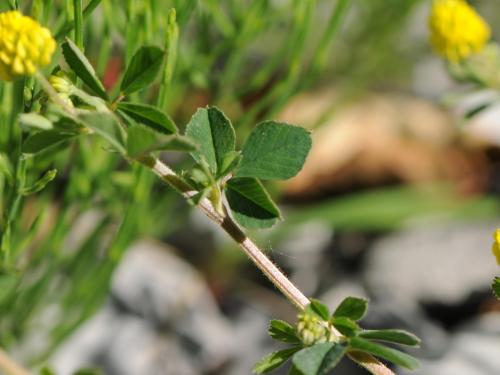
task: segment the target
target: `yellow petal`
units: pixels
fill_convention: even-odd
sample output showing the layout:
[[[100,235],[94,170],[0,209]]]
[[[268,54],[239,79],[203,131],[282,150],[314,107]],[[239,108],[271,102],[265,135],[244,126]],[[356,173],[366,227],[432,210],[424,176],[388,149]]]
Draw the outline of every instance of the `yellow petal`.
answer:
[[[496,229],[493,235],[494,241],[495,239],[496,243],[499,243],[500,245],[500,229]]]
[[[492,252],[493,254],[496,258],[498,265],[500,265],[500,246],[496,241],[492,246]]]

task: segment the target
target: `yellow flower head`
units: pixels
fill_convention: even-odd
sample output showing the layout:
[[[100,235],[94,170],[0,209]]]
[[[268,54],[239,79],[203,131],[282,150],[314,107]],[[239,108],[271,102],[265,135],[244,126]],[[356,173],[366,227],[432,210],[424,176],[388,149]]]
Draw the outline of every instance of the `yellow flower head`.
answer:
[[[24,16],[19,11],[9,11],[0,14],[0,79],[5,80],[12,80],[21,76],[34,74],[38,68],[49,64],[56,47],[56,42],[52,37],[50,31],[31,18]]]
[[[500,265],[500,229],[498,229],[495,231],[493,236],[495,241],[492,246],[492,252],[493,254],[496,258],[498,264]]]
[[[484,19],[464,0],[434,0],[429,19],[430,37],[430,41],[437,52],[453,62],[457,62],[462,60],[474,53],[480,52],[491,36],[491,29]]]

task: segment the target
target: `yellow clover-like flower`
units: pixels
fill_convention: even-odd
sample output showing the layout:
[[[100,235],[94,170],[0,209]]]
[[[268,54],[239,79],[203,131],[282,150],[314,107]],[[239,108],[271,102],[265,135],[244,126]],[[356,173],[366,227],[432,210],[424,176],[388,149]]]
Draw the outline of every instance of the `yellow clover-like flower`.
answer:
[[[430,41],[436,51],[452,62],[458,62],[470,56],[470,55],[481,51],[491,35],[491,29],[484,19],[464,0],[434,0],[429,19],[430,37]]]
[[[494,237],[494,242],[492,246],[492,252],[493,254],[496,258],[498,264],[500,265],[500,229],[498,229],[494,232],[493,239]]]
[[[23,15],[17,11],[0,12],[0,79],[9,81],[25,75],[33,75],[39,67],[49,64],[56,47],[56,43],[49,30],[43,27],[37,22],[31,18]]]

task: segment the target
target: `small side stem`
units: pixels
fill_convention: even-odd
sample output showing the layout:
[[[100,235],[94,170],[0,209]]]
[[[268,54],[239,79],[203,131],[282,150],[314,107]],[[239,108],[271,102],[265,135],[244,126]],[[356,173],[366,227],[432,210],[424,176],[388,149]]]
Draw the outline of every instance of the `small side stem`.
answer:
[[[31,375],[31,373],[16,363],[12,358],[8,356],[8,354],[1,349],[0,350],[0,367],[1,373],[5,373],[7,375]]]
[[[21,142],[21,132],[17,124],[17,119],[19,114],[23,112],[24,106],[24,95],[25,79],[21,78],[13,82],[12,87],[12,106],[10,114],[9,122],[7,128],[7,145],[13,145],[14,150],[11,150],[16,152]]]

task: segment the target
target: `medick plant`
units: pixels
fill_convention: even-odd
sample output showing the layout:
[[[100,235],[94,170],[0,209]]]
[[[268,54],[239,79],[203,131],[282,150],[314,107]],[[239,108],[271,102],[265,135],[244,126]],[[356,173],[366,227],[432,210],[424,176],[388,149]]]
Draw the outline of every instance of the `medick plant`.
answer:
[[[348,296],[332,313],[320,301],[308,299],[268,258],[243,229],[269,228],[283,218],[261,181],[287,179],[296,175],[303,165],[311,146],[311,135],[303,128],[275,121],[265,121],[255,125],[239,151],[232,123],[221,110],[215,107],[199,108],[186,125],[184,134],[180,134],[175,123],[163,110],[163,105],[156,106],[139,103],[134,94],[150,86],[162,71],[164,81],[170,80],[175,56],[156,46],[141,46],[133,55],[121,79],[119,94],[113,97],[107,92],[81,48],[81,37],[74,42],[68,38],[60,45],[66,65],[56,67],[47,79],[38,69],[48,64],[56,43],[47,29],[17,11],[0,14],[0,76],[5,80],[14,80],[20,77],[33,76],[41,90],[32,90],[36,85],[24,86],[22,107],[15,123],[21,129],[18,148],[14,149],[15,160],[14,167],[5,171],[15,198],[7,209],[1,235],[2,267],[10,267],[10,227],[24,197],[44,189],[57,175],[51,168],[35,183],[27,184],[26,177],[33,159],[39,157],[50,158],[80,137],[99,137],[106,141],[109,152],[115,153],[131,165],[142,165],[176,190],[230,236],[276,287],[300,311],[295,325],[279,320],[271,321],[269,332],[272,338],[290,346],[261,359],[253,369],[256,374],[266,373],[282,365],[290,358],[292,363],[290,374],[316,375],[330,373],[343,357],[348,357],[373,374],[394,374],[377,357],[409,369],[417,369],[418,363],[413,357],[384,343],[417,347],[420,341],[412,334],[399,330],[363,330],[358,322],[367,314],[368,300]],[[190,154],[194,167],[177,173],[161,158],[161,151],[173,150]],[[169,13],[169,45],[175,44],[178,31],[174,12]],[[7,370],[12,363],[1,355],[0,366]],[[22,374],[14,369],[10,373]]]
[[[448,62],[448,69],[451,75],[460,82],[471,84],[477,89],[492,89],[498,92],[495,96],[469,110],[465,115],[465,120],[469,120],[491,106],[498,103],[499,99],[498,94],[500,87],[500,47],[496,42],[490,41],[492,32],[487,22],[464,0],[434,0],[432,9],[429,19],[430,41],[436,52],[443,56]],[[492,246],[492,252],[500,266],[500,230],[496,230],[493,236],[494,242]],[[493,281],[492,288],[495,296],[500,299],[500,278],[496,277]]]

